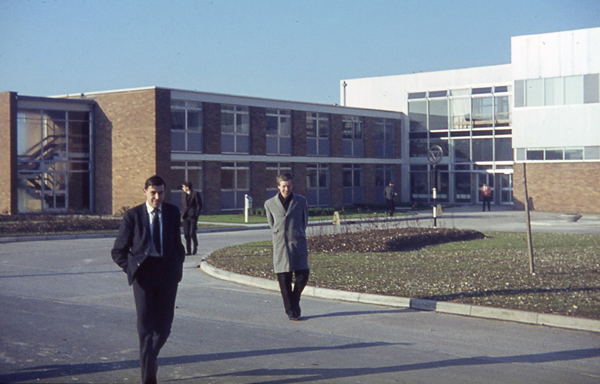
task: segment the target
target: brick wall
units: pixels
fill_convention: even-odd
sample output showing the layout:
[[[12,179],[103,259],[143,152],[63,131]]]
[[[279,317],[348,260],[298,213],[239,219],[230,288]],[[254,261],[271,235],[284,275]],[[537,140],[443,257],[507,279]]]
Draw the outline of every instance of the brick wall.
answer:
[[[343,157],[343,119],[342,115],[330,114],[330,157]]]
[[[204,163],[204,183],[203,194],[204,192],[203,209],[204,213],[209,214],[221,213],[221,162],[208,161]]]
[[[170,170],[170,102],[164,90],[148,89],[95,95],[93,99],[97,102],[96,113],[96,155],[95,159],[96,171],[96,200],[97,214],[115,214],[144,202],[143,187],[147,178],[159,172],[166,176]],[[165,199],[169,201],[169,191]]]
[[[203,110],[204,128],[203,132],[204,138],[204,153],[209,154],[221,154],[221,105],[213,103],[203,103]]]
[[[17,130],[17,108],[16,93],[10,92],[0,93],[0,181],[0,214],[16,214],[18,210],[17,201],[17,142],[16,138]]]
[[[343,206],[343,165],[338,163],[330,164],[330,206],[339,208]]]
[[[274,184],[272,182],[268,183],[267,181],[266,162],[250,162],[251,172],[251,182],[250,195],[253,200],[253,208],[259,208],[263,206],[267,196],[266,186]]]
[[[590,214],[600,214],[600,162],[568,162],[563,163],[526,163],[527,177],[527,190],[533,209],[544,212]],[[523,163],[514,165],[513,189],[514,209],[524,209]]]
[[[292,111],[292,156],[306,156],[306,143],[307,139],[306,134],[306,112],[300,111]]]
[[[250,138],[251,142],[250,147],[250,154],[255,155],[264,155],[266,152],[266,110],[263,108],[252,107],[254,108],[250,108]]]

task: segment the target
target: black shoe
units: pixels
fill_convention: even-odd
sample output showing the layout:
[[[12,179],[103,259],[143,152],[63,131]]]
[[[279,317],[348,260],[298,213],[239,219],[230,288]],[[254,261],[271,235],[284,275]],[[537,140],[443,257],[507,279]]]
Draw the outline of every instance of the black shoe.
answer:
[[[299,317],[295,314],[294,313],[290,313],[288,316],[289,320],[294,321],[299,321]]]
[[[197,246],[194,246],[192,253],[194,255],[198,254],[197,253]]]

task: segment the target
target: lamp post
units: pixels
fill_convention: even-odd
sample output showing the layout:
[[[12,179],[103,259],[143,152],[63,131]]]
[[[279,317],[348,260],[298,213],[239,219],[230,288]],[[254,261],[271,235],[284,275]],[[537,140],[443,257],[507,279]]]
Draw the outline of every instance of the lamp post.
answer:
[[[432,145],[429,149],[427,154],[428,160],[432,166],[433,170],[433,178],[429,177],[432,182],[432,186],[433,210],[432,214],[433,216],[434,228],[437,228],[437,193],[439,186],[438,177],[437,166],[441,161],[443,157],[443,149],[438,145]]]

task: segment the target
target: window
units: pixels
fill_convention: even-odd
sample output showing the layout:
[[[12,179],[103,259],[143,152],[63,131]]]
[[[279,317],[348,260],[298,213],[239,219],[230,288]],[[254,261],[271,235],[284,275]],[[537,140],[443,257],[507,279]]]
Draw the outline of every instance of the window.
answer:
[[[545,159],[548,160],[563,160],[564,158],[564,151],[562,148],[554,149],[548,148],[550,149],[546,149],[545,154]]]
[[[408,107],[409,115],[410,128],[410,132],[426,131],[427,122],[427,102],[424,100],[417,101],[409,101]]]
[[[378,119],[375,121],[376,143],[376,157],[381,158],[395,158],[395,132],[394,127],[393,120],[385,119]]]
[[[428,151],[428,143],[426,139],[411,139],[409,144],[409,156],[412,157],[427,157]]]
[[[511,122],[510,111],[510,96],[495,96],[494,101],[495,99],[495,125],[498,127],[502,127],[509,126]]]
[[[248,107],[232,106],[223,104],[221,114],[221,153],[250,153],[250,142],[249,133],[250,129],[249,120],[249,111]]]
[[[487,127],[491,127],[493,124],[493,97],[478,97],[472,99],[472,114],[473,128]]]
[[[307,196],[308,204],[312,206],[326,206],[330,205],[329,180],[329,174],[330,170],[328,164],[307,164]]]
[[[512,138],[501,138],[495,137],[495,161],[512,161],[513,159]]]
[[[544,91],[545,97],[545,105],[549,106],[556,105],[563,105],[563,93],[564,95],[563,86],[563,78],[556,77],[554,78],[548,78],[544,79],[544,83],[545,87]]]
[[[452,98],[451,101],[451,109],[452,129],[470,129],[471,123],[471,102],[470,98]]]
[[[429,173],[426,165],[415,166],[413,165],[410,170],[410,181],[411,199],[414,201],[427,201],[429,197],[429,185],[428,181],[429,177]]]
[[[287,173],[292,173],[292,168],[290,163],[266,163],[266,170],[267,176],[266,181],[266,185],[265,187],[267,191],[278,191],[277,184],[277,177],[282,174]]]
[[[527,160],[544,160],[544,150],[542,149],[528,149],[527,152]]]
[[[448,130],[448,99],[435,99],[429,101],[429,130]]]
[[[182,194],[181,185],[182,181],[187,181],[191,182],[194,190],[202,193],[203,187],[203,171],[202,162],[194,161],[175,161],[171,163],[171,173],[170,177],[175,180],[177,184],[171,185],[171,202],[181,208],[181,198]]]
[[[542,106],[544,101],[543,96],[543,79],[531,79],[526,81],[526,105],[529,107]]]
[[[364,157],[364,142],[363,138],[364,124],[362,117],[352,116],[343,116],[343,155],[349,157]]]
[[[582,104],[584,91],[583,90],[583,76],[569,76],[564,78],[564,103],[568,105],[569,104]]]
[[[453,144],[454,152],[454,160],[457,162],[470,162],[471,157],[470,154],[470,139],[462,139],[460,140],[456,139],[452,140]]]
[[[515,107],[550,106],[590,103],[598,103],[600,100],[600,91],[599,74],[588,74],[563,77],[542,78],[525,80],[519,80],[515,81]]]
[[[92,166],[90,153],[91,139],[90,111],[40,110],[19,110],[17,114],[17,178],[18,213],[35,212],[86,212],[92,210],[91,195]]]
[[[291,114],[289,110],[267,109],[266,114],[267,122],[266,137],[266,153],[273,155],[291,155],[292,151],[291,132]]]
[[[363,203],[364,199],[364,190],[363,185],[364,173],[362,165],[352,165],[348,164],[343,166],[343,201],[344,205],[350,205]]]
[[[473,139],[473,161],[477,162],[484,161],[493,161],[493,139],[489,138],[484,139]]]
[[[202,137],[203,122],[202,103],[179,101],[172,101],[171,106],[171,114],[172,118],[171,127],[171,150],[176,151],[199,152],[203,152],[203,135]]]
[[[244,209],[244,196],[249,192],[250,186],[250,168],[248,163],[223,163],[221,170],[221,195],[222,201],[221,205],[223,210],[238,209]]]
[[[315,113],[307,113],[307,155],[325,156],[329,156],[330,152],[330,147],[329,138],[330,134],[329,121],[329,116],[325,114]]]

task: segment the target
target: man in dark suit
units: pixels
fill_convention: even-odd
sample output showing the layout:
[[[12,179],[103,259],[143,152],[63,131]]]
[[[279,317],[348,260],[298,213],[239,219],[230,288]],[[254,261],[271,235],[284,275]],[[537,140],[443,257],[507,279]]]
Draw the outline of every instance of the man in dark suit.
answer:
[[[202,208],[202,200],[199,193],[193,190],[193,186],[191,182],[185,180],[182,184],[182,189],[184,193],[182,194],[181,203],[182,208],[181,211],[183,223],[184,235],[186,242],[186,255],[196,255],[198,246],[197,231],[198,218],[200,215]],[[192,247],[192,242],[193,244],[193,250]]]
[[[144,191],[146,202],[127,211],[120,226],[119,233],[111,253],[113,260],[127,275],[129,285],[133,285],[133,290],[137,313],[137,326],[140,345],[140,358],[142,379],[143,383],[157,383],[157,356],[166,342],[171,330],[171,326],[174,316],[175,303],[178,285],[182,277],[185,253],[180,234],[180,214],[177,207],[164,202],[165,182],[160,176],[153,176],[146,181]]]

